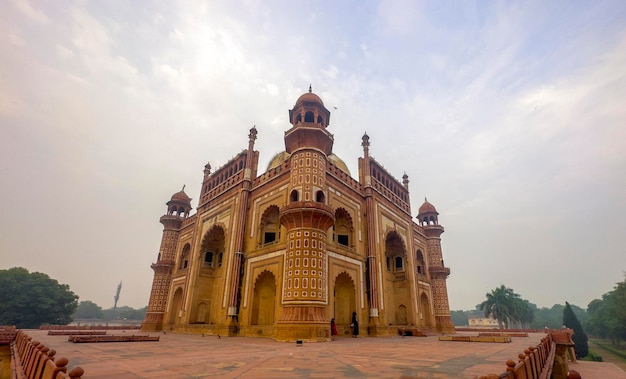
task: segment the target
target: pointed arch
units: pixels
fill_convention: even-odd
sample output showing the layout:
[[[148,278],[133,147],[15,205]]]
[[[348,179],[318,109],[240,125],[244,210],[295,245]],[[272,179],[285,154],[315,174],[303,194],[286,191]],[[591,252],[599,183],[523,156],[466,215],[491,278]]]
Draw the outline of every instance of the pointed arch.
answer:
[[[354,228],[352,218],[349,212],[343,207],[340,207],[335,210],[335,222],[333,226],[333,240],[338,246],[352,247],[354,244],[353,236],[354,232]]]
[[[323,191],[322,190],[318,190],[316,193],[316,202],[321,203],[325,203],[325,195]]]
[[[226,236],[225,229],[222,224],[215,224],[204,234],[201,245],[200,257],[204,267],[208,267],[217,268],[221,266],[225,249]]]
[[[407,256],[406,251],[406,245],[403,239],[395,229],[387,232],[385,239],[385,253],[387,268],[388,271],[404,271]]]
[[[334,278],[333,299],[333,315],[330,317],[335,319],[337,326],[344,326],[346,329],[351,322],[351,313],[357,310],[356,293],[356,287],[354,278],[352,278],[350,274],[345,271],[343,271]]]
[[[304,120],[306,122],[314,122],[315,117],[313,112],[312,111],[308,111],[305,113]]]
[[[191,248],[189,243],[188,243],[186,244],[185,244],[181,252],[178,264],[178,270],[186,270],[190,263],[189,258],[190,260],[190,252]]]
[[[252,303],[250,325],[273,325],[275,321],[276,297],[276,278],[272,272],[268,270],[264,270],[256,278],[253,291],[253,299]]]
[[[426,275],[426,265],[425,261],[424,256],[421,250],[418,249],[416,253],[416,271],[418,275]]]
[[[407,309],[406,305],[402,304],[400,304],[396,309],[396,313],[395,317],[397,326],[398,325],[408,325],[407,310]]]
[[[173,325],[177,323],[178,318],[181,308],[183,291],[181,287],[178,287],[174,292],[170,305],[168,321],[168,325]]]
[[[260,238],[259,245],[264,245],[276,242],[280,240],[280,211],[278,206],[274,205],[270,205],[270,206],[266,208],[261,218],[259,238]]]
[[[422,293],[420,297],[420,312],[421,320],[424,326],[434,326],[433,322],[432,321],[432,313],[429,298],[426,293]]]
[[[297,189],[293,189],[290,194],[290,202],[295,202],[299,201],[299,193]]]
[[[197,306],[195,323],[199,323],[203,324],[206,323],[207,319],[207,304],[204,302],[200,302]]]

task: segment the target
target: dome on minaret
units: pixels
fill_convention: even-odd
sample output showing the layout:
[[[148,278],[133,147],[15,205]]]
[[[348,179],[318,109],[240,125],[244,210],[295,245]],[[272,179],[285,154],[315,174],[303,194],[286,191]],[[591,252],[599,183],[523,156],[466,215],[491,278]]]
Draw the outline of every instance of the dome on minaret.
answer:
[[[425,202],[420,206],[419,210],[419,214],[430,213],[438,213],[434,205],[427,201],[427,199],[425,199]]]
[[[295,126],[299,124],[305,124],[308,126],[315,126],[325,128],[329,125],[330,115],[330,111],[325,107],[323,102],[319,96],[311,91],[313,87],[309,86],[309,90],[298,98],[293,109],[289,111],[290,123]]]
[[[308,92],[300,96],[296,102],[296,106],[300,105],[307,102],[310,103],[317,103],[321,105],[322,106],[324,106],[323,102],[320,97],[316,94],[311,92]],[[311,91],[311,87],[310,90]]]
[[[191,203],[191,198],[184,192],[185,186],[183,186],[182,190],[172,195],[171,200],[166,203],[168,210],[168,215],[175,215],[179,216],[187,217],[191,211],[192,208]]]
[[[419,208],[419,213],[416,218],[418,219],[420,224],[425,225],[438,225],[438,213],[434,205],[429,202],[426,198],[425,201]]]
[[[314,148],[324,152],[327,156],[332,153],[333,137],[326,129],[329,125],[330,117],[330,112],[324,105],[320,97],[313,92],[310,85],[309,91],[298,98],[293,109],[289,110],[289,122],[294,126],[285,133],[285,142],[286,152],[290,154],[299,149],[304,148]]]
[[[180,191],[171,196],[171,201],[174,201],[186,203],[190,203],[191,199],[184,191],[184,187],[183,186],[183,190]]]

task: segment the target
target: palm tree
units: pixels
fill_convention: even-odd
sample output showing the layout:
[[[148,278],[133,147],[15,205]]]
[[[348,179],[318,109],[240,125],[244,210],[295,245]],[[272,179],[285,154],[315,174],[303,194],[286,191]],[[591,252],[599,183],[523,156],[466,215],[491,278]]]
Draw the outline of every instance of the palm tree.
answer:
[[[486,294],[487,299],[480,304],[480,309],[485,311],[485,317],[493,316],[498,322],[499,329],[508,329],[512,321],[521,321],[521,311],[524,307],[523,299],[511,289],[502,284],[497,288]]]
[[[500,329],[508,329],[509,320],[513,314],[513,307],[514,305],[512,299],[515,294],[513,290],[502,285],[486,294],[487,300],[486,300],[480,304],[480,309],[485,311],[485,317],[489,317],[491,316],[497,320]]]
[[[512,323],[519,327],[530,324],[533,320],[533,312],[528,301],[522,299],[520,295],[504,285],[501,286],[486,294],[487,299],[480,304],[480,309],[485,311],[485,317],[493,316],[498,322],[500,329],[504,328],[508,329]]]

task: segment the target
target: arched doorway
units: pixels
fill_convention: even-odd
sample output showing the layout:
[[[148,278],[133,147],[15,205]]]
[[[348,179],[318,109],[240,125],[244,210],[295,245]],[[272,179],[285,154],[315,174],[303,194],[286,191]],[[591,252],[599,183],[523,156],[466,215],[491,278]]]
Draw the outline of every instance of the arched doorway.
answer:
[[[198,304],[198,305],[196,313],[196,318],[195,322],[197,323],[201,323],[203,324],[207,322],[206,318],[207,314],[207,306],[205,302],[202,302]]]
[[[410,289],[407,272],[408,268],[407,254],[404,240],[397,231],[391,230],[387,235],[385,239],[385,263],[386,269],[384,276],[383,288],[386,306],[385,317],[386,321],[392,325],[407,325],[414,322],[414,315],[407,308],[412,302],[410,294]]]
[[[178,288],[175,292],[172,300],[169,315],[169,317],[168,321],[169,325],[173,325],[177,323],[179,311],[181,310],[182,298],[182,288]]]
[[[421,297],[420,298],[420,306],[422,321],[424,326],[434,326],[432,322],[432,319],[430,307],[430,303],[428,297],[425,293],[422,293]]]
[[[402,305],[399,305],[396,311],[396,315],[395,316],[397,325],[406,325],[408,324],[407,319],[407,309],[405,305],[401,304]]]
[[[273,325],[276,305],[276,280],[274,275],[268,271],[264,271],[257,279],[255,283],[252,306],[250,325]]]
[[[344,325],[347,327],[351,322],[351,313],[357,310],[354,281],[352,279],[347,273],[343,272],[336,277],[334,291],[334,313],[333,317],[337,325]]]

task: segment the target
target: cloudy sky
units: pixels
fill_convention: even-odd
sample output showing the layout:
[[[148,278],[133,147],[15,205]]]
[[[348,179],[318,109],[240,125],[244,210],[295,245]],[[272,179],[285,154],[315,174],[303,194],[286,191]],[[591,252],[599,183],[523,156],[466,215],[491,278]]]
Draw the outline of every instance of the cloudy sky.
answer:
[[[356,175],[362,133],[370,135],[370,153],[397,178],[409,174],[413,215],[426,196],[437,208],[446,231],[443,236],[444,262],[453,270],[448,282],[450,309],[473,309],[491,289],[504,284],[540,307],[568,301],[584,308],[625,278],[626,263],[626,2],[622,1],[354,1],[49,1],[1,0],[0,21],[0,269],[20,266],[47,274],[70,287],[83,299],[111,308],[117,284],[124,281],[119,304],[140,307],[147,305],[162,229],[158,218],[166,212],[165,202],[184,185],[196,207],[205,163],[219,167],[247,146],[247,131],[256,124],[261,168],[284,147],[283,132],[289,128],[288,111],[310,84],[332,112],[330,130],[335,136],[335,151]]]

